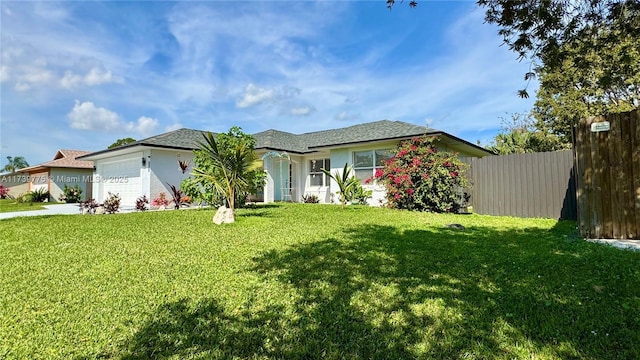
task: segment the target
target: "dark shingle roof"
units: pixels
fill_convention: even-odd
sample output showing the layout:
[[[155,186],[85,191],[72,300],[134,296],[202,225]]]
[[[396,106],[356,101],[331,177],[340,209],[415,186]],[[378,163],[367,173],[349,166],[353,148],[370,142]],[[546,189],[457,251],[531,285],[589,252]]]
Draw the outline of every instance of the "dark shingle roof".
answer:
[[[254,135],[257,141],[256,148],[264,148],[289,151],[293,152],[302,153],[310,152],[317,148],[391,139],[404,138],[421,135],[428,133],[435,132],[433,129],[399,121],[382,120],[375,122],[360,124],[343,128],[305,133],[297,135],[285,132],[274,130],[268,130]]]
[[[172,131],[140,140],[113,148],[95,152],[79,157],[81,158],[103,154],[113,151],[120,150],[136,146],[146,146],[188,150],[192,150],[198,147],[198,143],[203,140],[203,135],[206,131],[182,128],[177,130]]]
[[[302,134],[303,142],[309,149],[321,147],[358,143],[381,140],[412,137],[427,134],[434,131],[433,129],[399,121],[382,120],[375,122],[355,125],[349,127],[322,131]]]
[[[381,120],[342,128],[299,134],[295,134],[271,129],[253,135],[256,140],[256,149],[263,149],[283,151],[303,154],[315,151],[319,148],[376,141],[408,138],[428,134],[438,134],[443,132],[430,128],[399,121]],[[96,155],[112,151],[140,145],[156,147],[191,150],[197,148],[199,142],[203,141],[203,131],[184,128],[144,139],[112,149],[102,150],[86,156]]]
[[[256,140],[256,149],[266,148],[264,149],[280,150],[296,152],[304,152],[305,147],[301,140],[300,135],[296,135],[294,134],[276,130],[268,130],[253,135]]]
[[[190,150],[196,148],[199,142],[203,141],[203,135],[204,131],[183,128],[180,129],[154,136],[125,145],[126,146],[144,145],[151,146],[156,146]]]

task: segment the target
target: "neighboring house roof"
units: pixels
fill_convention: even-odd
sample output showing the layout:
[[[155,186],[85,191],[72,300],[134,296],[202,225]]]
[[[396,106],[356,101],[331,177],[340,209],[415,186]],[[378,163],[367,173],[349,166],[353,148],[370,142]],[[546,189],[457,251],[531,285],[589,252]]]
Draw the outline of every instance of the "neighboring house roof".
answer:
[[[46,170],[50,168],[60,168],[83,169],[93,169],[93,161],[79,160],[77,158],[91,153],[88,151],[75,150],[63,149],[59,149],[52,160],[43,163],[18,170],[18,172],[29,173]]]
[[[256,141],[256,150],[274,150],[302,154],[316,152],[324,148],[386,140],[405,139],[422,135],[443,135],[446,139],[445,143],[461,145],[472,154],[480,156],[491,155],[491,152],[461,139],[438,130],[399,121],[382,120],[374,122],[355,125],[343,128],[298,134],[294,134],[273,129],[253,134]],[[142,146],[188,150],[192,150],[198,147],[198,143],[202,141],[204,131],[183,128],[127,144],[111,149],[106,149],[83,156],[83,158],[90,158],[100,155],[137,146]]]

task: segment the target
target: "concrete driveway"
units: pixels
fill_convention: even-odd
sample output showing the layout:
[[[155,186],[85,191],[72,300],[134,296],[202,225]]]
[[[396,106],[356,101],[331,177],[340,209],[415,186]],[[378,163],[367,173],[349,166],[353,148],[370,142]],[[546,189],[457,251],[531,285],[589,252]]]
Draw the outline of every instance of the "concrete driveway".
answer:
[[[18,217],[30,216],[53,215],[63,215],[80,214],[79,204],[54,204],[52,205],[44,205],[45,209],[41,210],[25,211],[12,212],[0,213],[0,219],[4,219]]]

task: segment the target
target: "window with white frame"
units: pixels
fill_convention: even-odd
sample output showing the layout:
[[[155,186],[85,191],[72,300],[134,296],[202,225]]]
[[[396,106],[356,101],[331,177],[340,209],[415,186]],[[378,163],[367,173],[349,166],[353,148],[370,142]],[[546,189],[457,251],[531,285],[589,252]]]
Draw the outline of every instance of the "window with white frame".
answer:
[[[375,149],[377,150],[357,151],[353,153],[353,167],[356,177],[363,182],[368,179],[373,177],[377,168],[381,168],[384,166],[383,162],[392,158],[393,156],[393,149]]]
[[[322,172],[322,168],[330,171],[330,159],[326,158],[327,159],[317,159],[309,160],[309,167],[310,181],[309,186],[329,186],[329,182],[330,180],[329,176]]]

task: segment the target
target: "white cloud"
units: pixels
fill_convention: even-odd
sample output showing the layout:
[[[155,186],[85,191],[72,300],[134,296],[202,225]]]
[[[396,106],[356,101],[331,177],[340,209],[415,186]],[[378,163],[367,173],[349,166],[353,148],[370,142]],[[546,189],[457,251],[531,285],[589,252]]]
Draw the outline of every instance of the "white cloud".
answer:
[[[70,121],[70,126],[75,129],[93,131],[120,132],[134,132],[143,135],[149,135],[154,133],[158,126],[158,120],[143,116],[138,119],[137,122],[124,122],[117,113],[102,107],[98,107],[92,102],[81,102],[76,100],[73,109],[66,115]]]
[[[267,102],[271,101],[276,99],[277,95],[276,91],[273,89],[261,88],[251,83],[246,86],[243,94],[239,100],[235,103],[238,108],[246,108],[258,105]]]
[[[75,129],[98,131],[114,131],[121,130],[123,123],[119,115],[116,113],[105,108],[95,106],[93,102],[80,102],[76,99],[73,109],[67,116],[71,123],[71,127]]]
[[[146,136],[151,135],[155,133],[158,126],[158,121],[157,119],[141,116],[137,121],[137,123],[130,122],[126,124],[126,129],[129,131],[136,132]]]
[[[289,113],[294,116],[307,116],[316,111],[315,107],[314,107],[310,105],[305,105],[307,106],[303,106],[291,108]]]
[[[92,67],[86,74],[82,75],[70,71],[66,71],[64,76],[60,81],[61,86],[68,89],[80,86],[82,85],[91,86],[114,82],[122,82],[121,78],[112,75],[111,71],[98,67]]]
[[[8,67],[4,65],[0,66],[0,82],[4,82],[8,81],[10,76]]]

